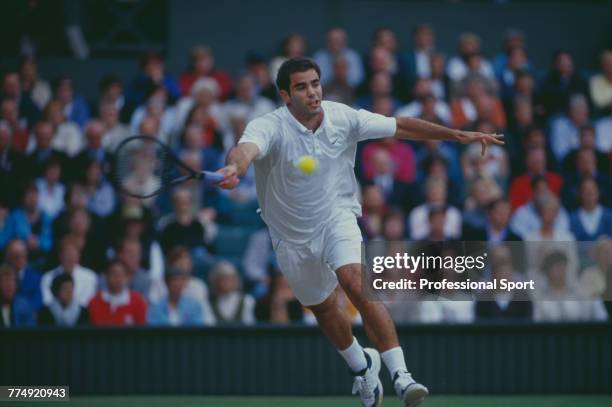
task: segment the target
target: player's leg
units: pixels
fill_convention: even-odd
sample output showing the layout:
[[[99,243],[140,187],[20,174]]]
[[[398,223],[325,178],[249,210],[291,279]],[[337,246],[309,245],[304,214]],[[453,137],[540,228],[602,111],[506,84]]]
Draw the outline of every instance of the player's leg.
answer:
[[[382,384],[378,377],[381,363],[380,356],[375,349],[363,349],[353,336],[351,322],[347,314],[340,308],[335,290],[338,283],[336,274],[322,261],[321,250],[323,246],[322,241],[314,241],[304,245],[293,245],[286,242],[274,242],[275,249],[279,266],[299,301],[305,306],[312,310],[323,332],[347,363],[355,378],[353,393],[358,394],[364,406],[379,406],[382,399]]]
[[[428,393],[427,389],[413,379],[406,366],[404,355],[399,343],[395,326],[387,310],[382,303],[369,301],[362,289],[361,264],[352,263],[337,267],[336,272],[340,284],[346,293],[349,299],[361,314],[368,337],[375,345],[380,352],[383,361],[390,373],[396,392],[406,407],[410,407],[418,405]],[[338,250],[342,250],[343,244],[338,244]]]
[[[336,292],[334,289],[326,300],[319,304],[308,306],[315,316],[320,328],[347,363],[355,379],[353,387],[353,395],[358,393],[364,406],[380,406],[383,396],[383,388],[379,376],[381,362],[379,353],[374,349],[364,349],[353,335],[351,321],[345,310],[340,307]]]
[[[361,264],[352,263],[339,267],[336,271],[339,283],[344,290],[352,304],[358,309],[363,320],[368,337],[381,353],[400,346],[394,324],[387,310],[382,303],[372,302],[368,300],[362,291]]]

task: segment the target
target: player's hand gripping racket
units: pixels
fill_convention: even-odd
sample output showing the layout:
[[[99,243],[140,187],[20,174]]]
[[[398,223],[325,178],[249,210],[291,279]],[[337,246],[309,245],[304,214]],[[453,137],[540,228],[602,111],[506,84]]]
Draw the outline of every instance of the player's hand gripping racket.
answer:
[[[157,195],[163,190],[191,179],[197,179],[216,184],[225,178],[222,174],[206,171],[195,171],[184,163],[173,153],[169,147],[155,138],[147,136],[134,136],[128,138],[121,143],[116,150],[116,161],[114,181],[118,188],[123,192],[129,195],[140,198],[147,198]]]

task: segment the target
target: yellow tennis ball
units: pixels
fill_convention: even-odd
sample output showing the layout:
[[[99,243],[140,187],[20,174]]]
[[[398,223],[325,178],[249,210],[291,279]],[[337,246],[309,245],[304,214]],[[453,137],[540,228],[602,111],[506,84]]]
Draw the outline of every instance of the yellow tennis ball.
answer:
[[[316,158],[312,157],[314,156],[307,155],[299,157],[295,164],[296,167],[306,174],[311,174],[317,170],[318,164]]]

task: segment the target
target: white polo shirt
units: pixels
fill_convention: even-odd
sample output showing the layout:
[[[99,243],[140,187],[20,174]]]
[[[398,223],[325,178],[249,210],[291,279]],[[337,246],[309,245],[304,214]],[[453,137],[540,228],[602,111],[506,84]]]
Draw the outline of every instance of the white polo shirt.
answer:
[[[291,114],[286,106],[277,109],[250,122],[238,143],[252,142],[258,146],[260,154],[254,162],[257,193],[263,219],[269,227],[272,237],[298,244],[311,240],[338,208],[351,210],[356,216],[361,216],[361,207],[358,200],[358,186],[354,173],[355,158],[358,141],[393,136],[396,130],[396,119],[362,110],[357,111],[341,103],[323,101],[321,105],[324,112],[323,122],[314,133],[306,128]],[[318,170],[311,174],[306,174],[295,167],[295,163],[302,155],[312,155],[318,160]]]

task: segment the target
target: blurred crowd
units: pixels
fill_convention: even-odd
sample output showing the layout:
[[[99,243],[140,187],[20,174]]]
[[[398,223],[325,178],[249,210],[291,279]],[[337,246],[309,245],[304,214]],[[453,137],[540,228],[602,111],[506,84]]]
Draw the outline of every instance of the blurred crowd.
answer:
[[[475,33],[461,33],[451,54],[440,53],[433,26],[422,24],[414,29],[412,38],[398,38],[390,28],[375,31],[369,50],[352,50],[347,32],[340,28],[329,29],[325,47],[313,51],[297,32],[284,39],[278,56],[249,52],[238,75],[231,75],[216,63],[212,46],[194,46],[181,73],[167,71],[162,54],[143,54],[138,75],[126,83],[112,74],[100,79],[97,99],[85,100],[69,76],[48,79],[33,56],[23,57],[14,70],[2,73],[0,121],[0,249],[4,260],[0,270],[0,326],[58,325],[202,325],[315,322],[311,313],[298,304],[276,264],[268,233],[258,216],[252,167],[236,190],[222,191],[191,181],[155,198],[140,200],[121,195],[113,185],[113,153],[120,142],[131,135],[150,135],[168,143],[192,169],[217,170],[249,121],[277,108],[280,103],[274,83],[277,70],[286,58],[310,55],[321,67],[324,98],[390,116],[419,118],[455,128],[505,134],[506,146],[491,146],[482,157],[479,145],[464,146],[441,141],[405,142],[391,138],[363,143],[358,146],[355,170],[362,189],[363,217],[358,220],[365,240],[473,240],[490,242],[493,254],[490,273],[523,280],[526,269],[515,265],[503,241],[525,241],[526,250],[541,254],[539,261],[529,266],[543,272],[546,301],[531,302],[501,293],[488,301],[463,300],[388,304],[397,322],[467,322],[490,318],[515,318],[539,321],[606,320],[612,309],[612,263],[612,49],[601,49],[597,71],[578,68],[568,50],[551,50],[549,67],[532,64],[527,39],[519,30],[508,30],[496,56],[481,53],[481,39]],[[538,253],[537,241],[576,242],[572,249]],[[348,300],[343,303],[356,324],[361,319]],[[583,241],[599,241],[588,250],[580,250]]]

